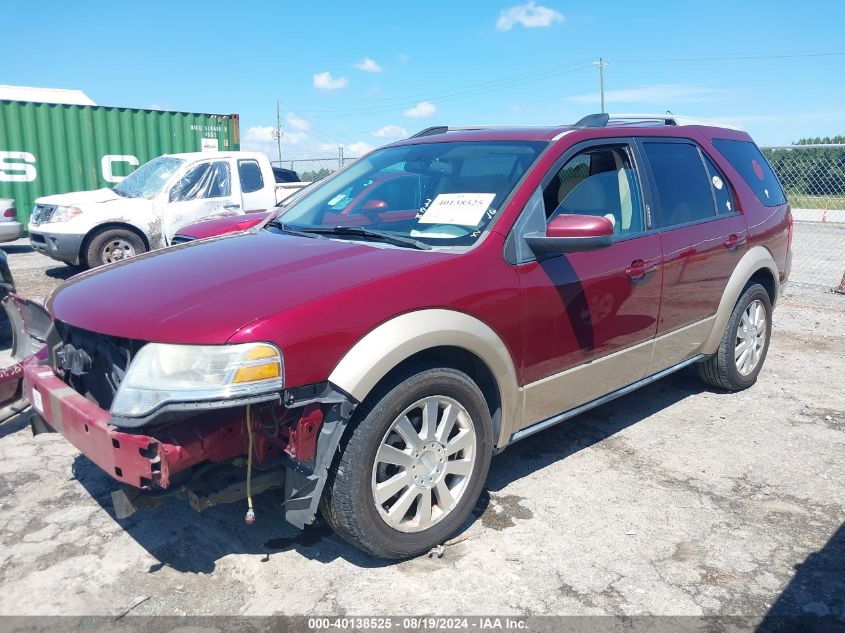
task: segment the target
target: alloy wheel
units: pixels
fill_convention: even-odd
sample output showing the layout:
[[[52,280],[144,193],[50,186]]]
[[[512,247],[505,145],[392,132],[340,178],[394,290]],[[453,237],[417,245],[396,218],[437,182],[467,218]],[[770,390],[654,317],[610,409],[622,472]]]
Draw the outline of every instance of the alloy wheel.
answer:
[[[754,300],[747,307],[743,313],[737,328],[735,343],[735,361],[738,372],[744,376],[751,374],[759,363],[765,346],[767,321],[766,308],[760,300]]]
[[[448,515],[457,505],[467,488],[477,458],[475,429],[473,421],[464,407],[454,399],[444,396],[431,396],[422,399],[407,407],[392,423],[380,442],[373,465],[372,480],[372,497],[380,515],[390,527],[403,532],[418,532],[428,529]]]

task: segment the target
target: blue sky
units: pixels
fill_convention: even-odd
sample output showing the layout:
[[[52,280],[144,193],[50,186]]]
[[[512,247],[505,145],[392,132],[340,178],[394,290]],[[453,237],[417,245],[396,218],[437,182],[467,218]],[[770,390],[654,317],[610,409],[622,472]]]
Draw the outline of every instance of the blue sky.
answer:
[[[2,84],[82,89],[99,104],[241,114],[242,147],[276,153],[271,136],[277,98],[283,107],[284,158],[336,155],[340,143],[351,156],[432,124],[555,124],[575,121],[586,113],[598,111],[598,70],[589,62],[604,57],[609,112],[671,112],[738,122],[762,144],[785,144],[804,136],[845,134],[845,47],[841,36],[845,2],[762,1],[650,2],[536,0],[368,2],[188,2],[98,3],[84,1],[4,4]]]

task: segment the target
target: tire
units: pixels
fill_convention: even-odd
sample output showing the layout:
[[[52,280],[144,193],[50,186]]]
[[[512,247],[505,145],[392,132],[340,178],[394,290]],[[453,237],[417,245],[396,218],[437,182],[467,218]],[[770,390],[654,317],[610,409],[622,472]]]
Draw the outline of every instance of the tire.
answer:
[[[698,365],[700,377],[708,384],[731,391],[738,391],[748,388],[755,383],[766,358],[771,334],[772,316],[772,307],[768,293],[762,285],[754,283],[748,285],[736,304],[730,318],[716,354]],[[749,330],[748,323],[744,323],[743,316],[750,321],[746,312],[752,306],[759,306],[763,311],[757,323]],[[756,344],[746,343],[742,346],[741,340],[746,340],[752,331]],[[756,350],[756,361],[748,365],[748,356],[755,357],[751,352],[752,348]],[[766,325],[761,337],[758,327],[762,322]],[[741,355],[744,350],[747,356]]]
[[[489,468],[492,451],[492,424],[487,404],[478,386],[464,373],[455,369],[418,367],[402,374],[366,399],[354,416],[350,435],[330,470],[320,505],[321,514],[340,537],[367,553],[381,558],[399,559],[418,555],[445,541],[465,522],[480,496]],[[393,496],[377,501],[374,490],[383,496],[388,487],[383,484],[400,480],[402,485]],[[392,460],[400,452],[405,453],[404,465],[380,459],[389,452]],[[416,448],[404,438],[416,432]],[[426,427],[424,419],[435,419],[437,424]],[[411,427],[403,425],[398,432],[404,414]],[[466,447],[448,455],[459,443]],[[430,512],[425,512],[427,497],[431,505]],[[452,474],[459,466],[464,475]],[[455,417],[452,427],[446,421]],[[403,511],[409,497],[412,501]],[[451,489],[445,495],[443,487]]]
[[[148,251],[146,245],[139,235],[128,229],[112,228],[99,231],[91,238],[85,251],[83,264],[89,268],[97,267],[105,264],[123,260]]]

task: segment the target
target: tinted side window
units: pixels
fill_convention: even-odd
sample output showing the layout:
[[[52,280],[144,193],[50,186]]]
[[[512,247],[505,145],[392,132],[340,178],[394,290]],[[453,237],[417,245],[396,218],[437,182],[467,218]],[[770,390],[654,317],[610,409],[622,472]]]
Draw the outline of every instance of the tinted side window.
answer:
[[[643,218],[640,191],[635,170],[626,146],[592,148],[576,155],[564,164],[542,193],[548,220],[563,213],[604,216],[612,221],[615,235],[628,235],[643,231]]]
[[[654,179],[659,203],[656,218],[656,227],[666,227],[713,218],[716,214],[714,200],[709,177],[706,173],[700,152],[695,145],[684,143],[649,142],[642,143],[649,161]]]
[[[776,206],[787,203],[782,187],[766,159],[754,143],[745,141],[714,139],[713,144],[717,149],[730,163],[753,191],[760,202],[767,206]]]
[[[248,160],[248,161],[238,161],[238,167],[241,189],[243,193],[250,193],[261,190],[264,187],[263,178],[260,167],[257,161]]]
[[[297,173],[295,171],[283,168],[273,167],[272,169],[276,183],[300,182],[301,180]]]
[[[707,168],[708,174],[716,203],[717,214],[723,215],[737,212],[732,190],[729,182],[712,161],[705,155],[704,157]]]

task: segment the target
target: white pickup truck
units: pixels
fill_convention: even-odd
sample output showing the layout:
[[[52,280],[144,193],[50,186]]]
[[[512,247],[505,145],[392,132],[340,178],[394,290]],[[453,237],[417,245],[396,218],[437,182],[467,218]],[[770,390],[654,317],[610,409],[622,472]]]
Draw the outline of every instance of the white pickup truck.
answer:
[[[93,267],[125,259],[147,251],[169,245],[172,237],[180,227],[210,216],[231,215],[270,208],[308,183],[277,183],[269,161],[263,153],[235,151],[231,152],[171,154],[158,157],[141,166],[113,188],[53,195],[36,199],[29,225],[30,242],[35,250],[71,265]]]

